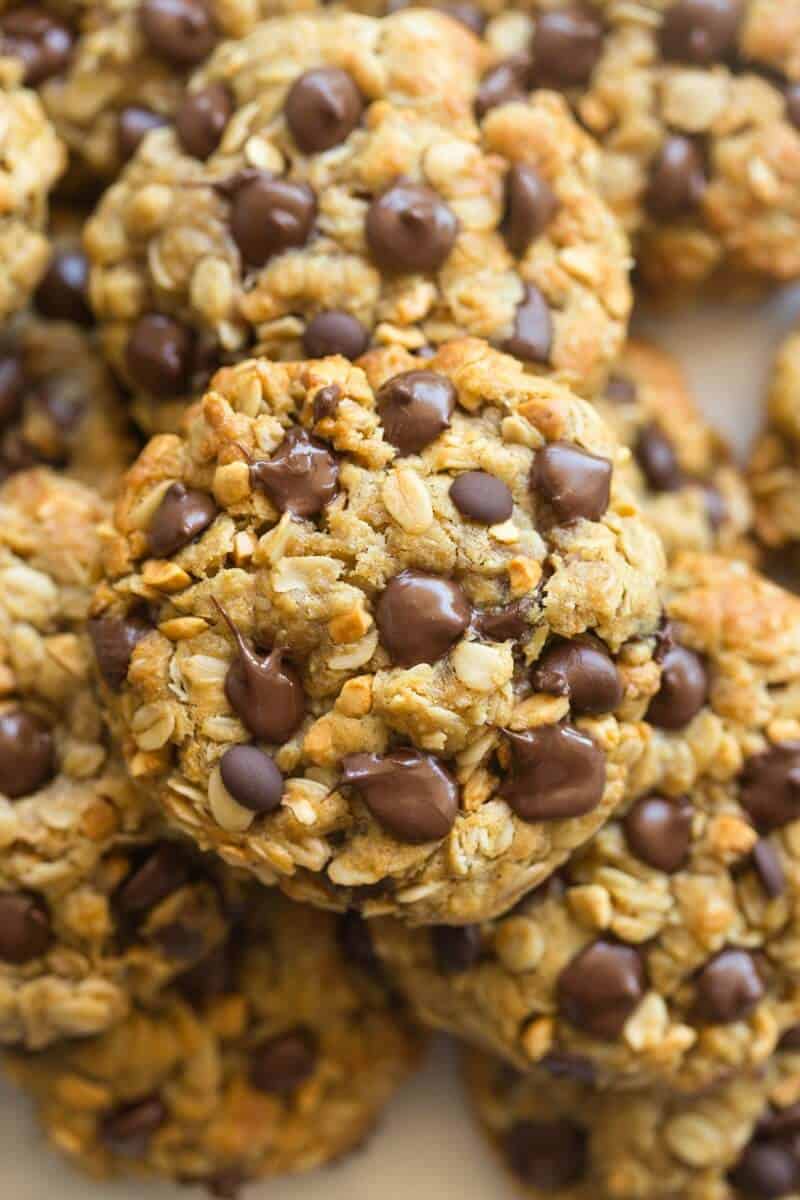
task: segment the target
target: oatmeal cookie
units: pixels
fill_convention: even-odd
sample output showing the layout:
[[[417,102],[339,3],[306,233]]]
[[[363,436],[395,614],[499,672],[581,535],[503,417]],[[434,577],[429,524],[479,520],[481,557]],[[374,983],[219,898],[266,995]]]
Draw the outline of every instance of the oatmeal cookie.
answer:
[[[91,293],[111,363],[137,394],[136,417],[146,429],[173,430],[187,393],[210,368],[257,352],[284,361],[341,353],[354,360],[371,345],[398,346],[421,353],[461,334],[482,337],[588,395],[598,388],[622,346],[630,309],[627,241],[595,190],[596,148],[571,117],[564,101],[550,92],[491,110],[480,122],[471,116],[482,64],[480,44],[463,31],[469,55],[458,54],[459,89],[436,79],[437,72],[418,46],[417,22],[434,22],[436,15],[413,9],[380,21],[343,14],[265,22],[246,38],[225,43],[193,78],[174,126],[153,132],[87,224],[85,241],[92,260]],[[426,92],[424,105],[412,95],[408,76]],[[364,23],[365,36],[355,39],[349,22]],[[420,56],[430,70],[418,74]]]
[[[524,1071],[539,1063],[557,1073],[576,1064],[589,1070],[600,1087],[666,1085],[677,1091],[697,1091],[736,1069],[754,1069],[772,1053],[783,1030],[800,1019],[800,978],[797,957],[800,869],[795,775],[800,771],[800,602],[740,563],[688,554],[672,568],[667,607],[674,629],[662,652],[663,682],[646,715],[653,732],[644,755],[631,769],[627,804],[545,884],[499,921],[458,929],[408,930],[395,920],[378,921],[373,928],[379,954],[423,1020],[490,1047]],[[545,679],[569,669],[569,658],[546,650],[538,670]],[[579,680],[583,667],[575,655],[570,668]]]
[[[529,1197],[566,1200],[794,1200],[800,1192],[800,1156],[797,1145],[800,1115],[800,1028],[791,1031],[764,1071],[738,1074],[715,1089],[690,1098],[656,1090],[633,1093],[601,1094],[579,1077],[542,1080],[538,1075],[523,1076],[478,1051],[469,1051],[465,1063],[466,1084],[477,1119],[503,1162]]]
[[[422,1040],[365,955],[357,918],[336,918],[292,903],[260,888],[250,903],[250,918],[228,949],[189,975],[149,1013],[139,1009],[107,1035],[82,1043],[66,1043],[36,1056],[8,1056],[11,1072],[35,1097],[46,1130],[55,1146],[92,1174],[135,1173],[170,1178],[183,1184],[204,1182],[215,1196],[234,1196],[247,1181],[317,1168],[357,1148],[373,1129],[387,1101],[418,1061]]]
[[[757,533],[766,546],[773,549],[788,547],[795,549],[800,541],[800,331],[795,331],[784,340],[776,357],[771,377],[766,406],[766,428],[755,444],[750,463],[749,479],[755,506]]]
[[[629,484],[662,539],[669,559],[681,551],[712,551],[735,557],[754,558],[754,549],[747,536],[753,519],[747,485],[722,437],[705,421],[694,401],[682,369],[676,360],[652,343],[632,338],[626,345],[598,407],[631,456],[625,468]]]
[[[423,363],[401,350],[375,351],[360,369],[339,358],[287,365],[255,360],[222,371],[187,423],[185,435],[154,437],[127,477],[93,612],[115,652],[98,656],[107,695],[133,775],[158,792],[170,819],[208,848],[316,905],[399,913],[413,921],[465,922],[501,911],[542,880],[607,818],[622,799],[627,771],[646,746],[641,716],[659,680],[655,655],[663,551],[612,468],[617,446],[592,406],[479,341],[462,339]],[[577,639],[591,657],[578,695],[535,688],[529,668],[548,638]]]
[[[484,107],[523,93],[532,86],[547,86],[565,93],[584,127],[599,139],[602,150],[598,183],[605,198],[633,237],[641,282],[663,292],[698,286],[718,271],[784,280],[800,274],[800,5],[797,0],[593,0],[528,0],[494,20],[486,33],[499,58],[483,83],[480,103]]]

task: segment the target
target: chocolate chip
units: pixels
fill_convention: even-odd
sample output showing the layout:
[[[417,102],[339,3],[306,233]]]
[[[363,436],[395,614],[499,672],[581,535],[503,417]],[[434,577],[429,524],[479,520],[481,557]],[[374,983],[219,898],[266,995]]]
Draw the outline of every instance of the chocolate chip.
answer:
[[[771,899],[778,897],[784,892],[786,881],[782,862],[777,850],[769,841],[761,838],[754,848],[751,855],[753,866],[767,895]]]
[[[381,643],[395,665],[409,667],[422,663],[435,663],[444,656],[470,625],[471,607],[461,588],[454,582],[409,569],[395,576],[380,595],[375,608],[375,619]]]
[[[531,683],[535,690],[569,698],[572,713],[582,715],[597,715],[615,711],[622,701],[624,693],[621,679],[615,663],[603,643],[592,635],[582,635],[567,641],[559,641],[547,648],[532,670]]]
[[[432,929],[431,936],[433,951],[438,971],[443,974],[460,974],[469,970],[479,961],[482,950],[482,939],[480,927],[476,925],[460,926],[440,926]]]
[[[730,948],[722,951],[708,962],[696,975],[695,1014],[698,1020],[711,1024],[727,1024],[741,1020],[748,1015],[764,996],[765,988],[753,957],[745,950]]]
[[[480,636],[493,641],[521,640],[531,629],[530,614],[531,610],[530,597],[526,597],[497,609],[480,612],[475,618],[475,629]]]
[[[379,970],[379,964],[368,923],[358,912],[351,910],[338,917],[337,936],[339,945],[348,963],[373,974]]]
[[[49,915],[38,899],[22,893],[0,892],[0,961],[20,966],[40,957],[46,952],[51,940]]]
[[[775,1139],[800,1133],[800,1103],[796,1103],[782,1107],[776,1107],[770,1106],[765,1114],[760,1119],[756,1127],[756,1134],[759,1138],[768,1139]]]
[[[153,53],[170,65],[181,68],[193,66],[207,57],[216,44],[218,35],[211,12],[203,0],[140,0],[139,18],[142,31]]]
[[[88,327],[93,324],[93,316],[88,300],[89,282],[89,265],[87,257],[81,250],[73,247],[56,250],[51,259],[46,272],[34,295],[34,303],[39,313],[48,319],[68,321]]]
[[[120,111],[117,120],[117,142],[120,159],[124,163],[133,157],[142,141],[151,130],[164,127],[168,124],[168,119],[150,109],[142,106],[130,105]]]
[[[298,517],[307,518],[319,514],[338,492],[338,466],[336,458],[322,441],[311,436],[303,428],[293,427],[287,433],[279,447],[268,460],[258,460],[251,465],[250,473],[252,486],[263,490],[281,512],[288,512]]]
[[[683,216],[697,209],[701,203],[707,184],[703,156],[697,145],[689,138],[673,134],[667,138],[651,166],[649,183],[645,199],[646,208],[653,217],[659,220],[669,220]]]
[[[609,506],[612,471],[612,465],[609,460],[589,453],[565,442],[554,442],[535,452],[529,480],[529,490],[535,498],[539,493],[550,504],[558,521],[569,522],[582,518],[596,521],[602,518]]]
[[[143,861],[136,866],[115,893],[115,904],[118,911],[128,916],[135,916],[147,912],[184,886],[189,876],[189,866],[185,852],[177,843],[164,842],[149,851]]]
[[[735,48],[737,34],[742,12],[740,0],[679,0],[665,11],[660,37],[661,54],[667,59],[701,65],[708,65],[726,59]]]
[[[523,54],[517,54],[505,59],[485,74],[478,89],[475,107],[477,116],[482,119],[491,109],[513,102],[522,102],[526,99],[532,65],[530,57]]]
[[[449,490],[451,500],[462,515],[478,523],[489,526],[502,523],[511,517],[513,510],[513,499],[511,491],[506,484],[489,473],[477,469],[460,475],[453,483]]]
[[[315,424],[335,414],[342,396],[341,389],[336,383],[323,387],[316,393],[313,404],[313,416]]]
[[[606,772],[605,756],[589,735],[567,724],[541,726],[524,733],[507,733],[512,754],[512,773],[500,791],[519,818],[529,822],[566,819],[583,815],[595,809],[601,802],[605,788]]]
[[[171,318],[161,314],[152,313],[141,316],[134,325],[126,347],[126,366],[135,384],[159,398],[175,397],[189,388],[193,354],[193,336],[187,328]]]
[[[683,486],[683,478],[679,462],[672,443],[656,424],[652,423],[641,430],[634,446],[634,456],[645,477],[648,486],[655,492],[675,492]]]
[[[393,836],[403,843],[418,844],[443,839],[450,831],[458,814],[459,796],[457,783],[435,757],[411,749],[399,748],[384,755],[354,754],[346,756],[343,761],[342,782],[353,786],[374,817]]]
[[[503,232],[510,250],[516,257],[523,257],[531,243],[544,232],[558,210],[559,201],[554,191],[536,168],[525,164],[518,164],[510,168],[506,178],[505,214]]]
[[[800,817],[800,741],[788,741],[772,746],[761,754],[751,757],[746,763],[742,774],[741,803],[759,829],[766,832],[783,827]]]
[[[728,1176],[738,1195],[756,1200],[777,1200],[794,1194],[800,1184],[800,1166],[792,1147],[780,1144],[754,1142],[748,1146]]]
[[[249,177],[234,191],[230,219],[231,233],[246,263],[260,268],[272,257],[294,247],[303,246],[311,235],[317,211],[316,197],[309,185],[275,178],[262,171]]]
[[[236,626],[222,609],[220,610],[236,642],[237,654],[226,674],[225,691],[227,699],[245,726],[255,737],[270,743],[280,743],[290,739],[301,723],[305,713],[305,697],[300,677],[293,667],[284,661],[284,652],[276,647],[266,655],[259,655],[249,646]]]
[[[800,1050],[800,1024],[796,1024],[785,1031],[782,1035],[778,1044],[778,1049],[790,1051]]]
[[[452,249],[459,231],[459,220],[441,197],[429,187],[404,180],[400,180],[371,201],[366,218],[366,239],[372,257],[381,270],[405,274],[436,272],[443,266]]]
[[[788,119],[795,128],[800,129],[800,83],[787,85],[785,96],[787,115]]]
[[[136,646],[151,630],[151,626],[134,613],[125,618],[106,617],[93,619],[88,622],[88,631],[100,674],[108,686],[115,691],[120,689],[125,680],[133,652]]]
[[[588,1169],[588,1136],[583,1128],[569,1119],[562,1118],[549,1121],[520,1121],[514,1124],[505,1136],[505,1150],[510,1169],[525,1186],[549,1193],[556,1192],[580,1181]]]
[[[262,814],[270,813],[279,807],[283,791],[283,778],[273,759],[254,745],[238,745],[227,749],[220,760],[220,770],[223,783],[235,801],[247,809]]]
[[[51,780],[56,772],[56,758],[53,737],[47,725],[37,716],[21,708],[15,708],[0,713],[0,793],[11,799],[16,799],[32,794]]]
[[[657,727],[670,730],[683,729],[700,711],[708,699],[709,683],[706,668],[700,656],[682,645],[673,645],[663,657],[660,689],[649,705],[646,718],[649,722]]]
[[[672,874],[682,869],[686,864],[689,854],[693,813],[692,805],[687,798],[668,798],[657,795],[649,795],[638,800],[627,814],[623,823],[626,840],[630,851],[641,861],[657,870]]]
[[[306,1030],[297,1030],[274,1037],[254,1050],[250,1070],[250,1081],[255,1088],[266,1093],[286,1096],[295,1091],[313,1075],[317,1065],[318,1052],[314,1040]]]
[[[369,333],[353,315],[341,310],[329,310],[318,314],[308,322],[303,335],[303,349],[307,358],[322,358],[332,355],[340,355],[352,361],[364,353],[369,343]]]
[[[187,489],[183,483],[175,482],[167,490],[151,521],[148,533],[148,546],[150,554],[158,558],[169,558],[202,534],[216,520],[219,510],[212,496],[207,492]]]
[[[547,301],[539,289],[530,284],[526,284],[523,298],[516,310],[512,335],[503,343],[502,348],[505,352],[521,360],[542,363],[549,362],[553,338],[553,327],[552,316]]]
[[[340,68],[327,67],[307,71],[296,80],[288,92],[284,110],[289,129],[300,150],[306,154],[320,153],[342,143],[359,124],[365,105],[364,99],[350,74]]]
[[[631,404],[637,401],[637,387],[631,379],[617,374],[612,374],[609,378],[605,393],[606,399],[616,404]]]
[[[2,352],[0,356],[0,429],[4,428],[13,423],[20,415],[22,403],[27,384],[24,368],[19,356],[10,352]]]
[[[201,89],[187,94],[177,111],[175,118],[175,128],[183,149],[191,156],[204,161],[217,149],[234,108],[234,100],[229,88],[221,82],[214,82]]]
[[[419,453],[438,437],[449,425],[457,400],[456,390],[448,377],[428,370],[414,370],[395,376],[382,385],[377,395],[378,410],[388,441],[404,455]]]
[[[536,83],[540,86],[562,89],[587,84],[603,50],[603,26],[595,14],[587,7],[577,4],[566,8],[542,13],[537,19],[532,45]]]
[[[628,1019],[644,997],[646,989],[646,977],[641,957],[637,949],[603,939],[599,939],[578,953],[561,973],[557,985],[559,1011],[576,1028],[602,1040],[611,1041],[619,1038]]]
[[[20,59],[24,68],[24,82],[31,86],[37,86],[52,77],[65,71],[70,61],[74,44],[74,36],[67,26],[47,13],[42,8],[21,6],[9,10],[0,17],[0,44],[3,54]]]
[[[181,995],[196,1011],[202,1011],[221,997],[231,993],[234,985],[233,974],[233,957],[230,945],[226,943],[218,946],[196,965],[182,973],[177,982]]]
[[[154,1135],[167,1121],[168,1113],[163,1101],[156,1095],[114,1108],[99,1123],[98,1134],[100,1142],[114,1153],[123,1157],[133,1159],[141,1158],[145,1153]]]

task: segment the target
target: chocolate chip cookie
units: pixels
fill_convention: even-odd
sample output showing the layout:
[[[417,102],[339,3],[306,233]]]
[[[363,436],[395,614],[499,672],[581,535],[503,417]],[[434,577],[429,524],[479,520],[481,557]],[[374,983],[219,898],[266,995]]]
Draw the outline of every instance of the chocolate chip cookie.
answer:
[[[548,93],[494,109],[478,121],[472,112],[486,55],[469,32],[436,13],[409,10],[381,20],[342,13],[265,22],[246,38],[222,45],[192,79],[173,126],[149,137],[87,225],[86,242],[93,264],[91,288],[110,360],[138,396],[133,412],[145,429],[174,429],[188,392],[215,366],[258,352],[283,361],[340,353],[352,361],[372,345],[398,346],[424,355],[448,339],[465,334],[486,338],[541,372],[555,375],[586,394],[600,386],[623,341],[630,307],[627,242],[594,188],[596,151],[560,98]]]
[[[773,549],[795,548],[800,540],[800,374],[800,333],[794,331],[781,345],[774,364],[766,402],[766,425],[754,448],[750,463],[749,478],[755,506],[757,533],[766,546]]]
[[[308,1171],[356,1149],[371,1132],[386,1102],[416,1063],[422,1044],[401,1006],[386,990],[364,950],[357,918],[340,919],[292,904],[261,888],[249,905],[250,917],[226,949],[185,977],[154,1011],[134,1010],[126,1021],[106,1035],[80,1043],[66,1043],[36,1056],[8,1056],[11,1071],[36,1099],[44,1127],[55,1145],[92,1174],[136,1173],[207,1185],[214,1196],[234,1196],[245,1183],[279,1174]]]
[[[666,1085],[677,1091],[697,1091],[736,1069],[755,1069],[772,1053],[782,1032],[800,1018],[800,986],[795,957],[800,880],[794,845],[800,814],[795,782],[800,756],[796,678],[800,659],[800,602],[742,565],[713,557],[686,555],[672,568],[667,607],[673,626],[662,651],[662,686],[646,712],[651,734],[645,754],[631,769],[626,806],[544,884],[498,922],[457,929],[410,930],[393,920],[374,924],[377,950],[424,1020],[490,1047],[523,1070],[539,1064],[553,1072],[587,1071],[600,1087]],[[554,672],[547,650],[537,670],[546,678]],[[581,662],[574,657],[571,670],[580,678]]]
[[[699,285],[718,271],[775,279],[794,278],[800,270],[800,105],[798,43],[800,39],[800,12],[794,0],[641,0],[632,4],[562,0],[529,0],[494,20],[486,33],[499,58],[483,82],[481,106],[502,102],[535,86],[553,87],[567,95],[582,124],[601,142],[602,154],[598,179],[603,195],[634,238],[639,273],[642,283],[665,292]]]
[[[715,1089],[691,1098],[653,1090],[636,1093],[600,1094],[576,1074],[543,1080],[539,1075],[524,1077],[476,1050],[468,1053],[465,1064],[466,1085],[478,1120],[503,1163],[528,1196],[561,1200],[720,1200],[791,1200],[800,1192],[800,1159],[796,1145],[800,1123],[800,1062],[797,1030],[792,1030],[764,1071],[736,1075]]]
[[[661,537],[669,559],[682,550],[711,551],[752,560],[755,551],[748,538],[752,517],[748,488],[723,439],[703,418],[693,399],[686,379],[677,361],[653,344],[634,338],[627,343],[602,398],[596,401],[604,418],[631,453],[625,468],[630,486]]]
[[[108,639],[97,660],[133,777],[158,792],[169,818],[206,847],[313,904],[402,914],[412,921],[466,922],[504,910],[545,877],[608,818],[622,800],[627,772],[645,748],[644,710],[657,687],[662,549],[614,472],[616,445],[592,406],[479,341],[462,339],[424,361],[400,350],[375,351],[360,370],[341,357],[301,364],[252,361],[222,371],[187,421],[185,435],[153,438],[127,477],[93,613]],[[545,646],[553,652],[550,673],[533,667]],[[580,669],[558,665],[576,652]]]

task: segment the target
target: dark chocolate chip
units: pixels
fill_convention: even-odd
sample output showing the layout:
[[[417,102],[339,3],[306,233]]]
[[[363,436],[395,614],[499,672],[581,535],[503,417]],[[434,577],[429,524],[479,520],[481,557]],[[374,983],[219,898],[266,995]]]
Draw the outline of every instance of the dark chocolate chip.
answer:
[[[502,349],[507,353],[521,360],[542,363],[549,362],[553,338],[553,323],[549,305],[540,290],[531,284],[526,284],[523,298],[516,310],[512,335],[502,343]]]
[[[449,490],[451,500],[462,515],[478,523],[489,526],[502,523],[511,517],[513,510],[513,499],[511,491],[505,483],[489,473],[479,470],[473,470],[460,475],[453,483]]]
[[[115,904],[118,911],[128,916],[137,916],[150,910],[185,885],[189,877],[189,866],[185,851],[175,843],[163,842],[151,850],[119,887],[115,894]]]
[[[783,827],[800,817],[800,741],[788,741],[772,746],[761,754],[751,757],[746,763],[743,771],[740,797],[742,804],[760,830],[766,832]]]
[[[543,13],[537,18],[532,45],[536,85],[561,89],[587,84],[602,53],[604,29],[596,14],[584,5],[576,4],[568,7]]]
[[[297,145],[304,154],[320,153],[342,143],[359,124],[365,105],[365,101],[351,75],[340,68],[328,67],[310,70],[301,75],[290,88],[285,104],[285,114],[288,126]]]
[[[482,939],[480,927],[476,925],[466,926],[440,926],[432,929],[431,936],[433,951],[437,969],[442,974],[460,974],[469,970],[479,961],[482,950]]]
[[[581,635],[571,640],[558,641],[546,649],[531,672],[531,683],[535,690],[569,698],[571,711],[579,715],[597,715],[615,711],[622,701],[624,693],[621,679],[615,663],[604,644],[592,635]]]
[[[508,733],[512,758],[512,774],[500,791],[518,817],[529,822],[566,819],[583,815],[595,809],[601,802],[605,788],[606,770],[605,756],[589,735],[567,724],[541,726],[524,733]]]
[[[139,11],[140,27],[153,53],[171,66],[179,68],[194,66],[208,56],[218,40],[218,33],[210,10],[203,0],[141,0]]]
[[[369,334],[362,324],[352,315],[342,310],[328,310],[318,314],[308,322],[303,335],[303,349],[307,358],[322,358],[332,355],[340,355],[352,361],[364,353],[369,343]]]
[[[474,624],[476,631],[481,637],[494,641],[520,640],[531,631],[531,623],[530,619],[531,605],[529,596],[499,608],[483,611],[476,615]]]
[[[796,1024],[785,1031],[782,1035],[778,1044],[779,1050],[793,1051],[800,1050],[800,1024]]]
[[[27,384],[26,377],[22,361],[19,356],[11,352],[1,352],[0,357],[0,429],[5,428],[17,420],[21,412],[22,403]]]
[[[672,442],[654,422],[643,428],[638,435],[634,448],[634,456],[645,477],[648,487],[657,492],[673,492],[681,489],[683,482],[682,471]]]
[[[274,1037],[254,1050],[250,1070],[250,1081],[257,1090],[270,1094],[287,1096],[295,1091],[312,1076],[316,1068],[318,1055],[316,1044],[310,1034],[304,1030],[297,1030]]]
[[[558,211],[559,203],[557,196],[549,184],[535,167],[523,163],[511,167],[506,178],[505,216],[503,229],[506,241],[512,254],[518,257],[523,257],[531,243],[542,234]]]
[[[404,455],[419,453],[435,440],[449,425],[457,400],[456,390],[448,377],[428,370],[414,370],[395,376],[382,385],[377,394],[377,406],[387,440]]]
[[[372,200],[366,216],[366,239],[371,254],[377,265],[384,271],[404,274],[437,272],[444,264],[454,245],[459,229],[458,219],[441,197],[429,187],[404,180],[400,180]]]
[[[160,114],[144,106],[131,105],[120,110],[117,120],[117,142],[120,159],[124,163],[131,159],[148,133],[153,129],[165,127],[168,123],[167,119]]]
[[[39,313],[48,319],[70,321],[87,327],[93,325],[93,316],[89,303],[89,265],[87,256],[77,247],[57,249],[52,256],[46,272],[34,295],[34,303]]]
[[[234,984],[233,969],[233,957],[229,943],[218,946],[200,962],[180,975],[177,984],[182,996],[196,1011],[201,1011],[220,998],[232,992]]]
[[[132,329],[126,348],[126,366],[135,384],[158,398],[174,397],[187,390],[190,380],[194,347],[192,334],[187,328],[171,318],[162,314],[150,313],[139,318]]]
[[[774,1144],[755,1141],[748,1146],[729,1175],[730,1182],[737,1190],[737,1195],[750,1200],[777,1200],[794,1194],[800,1184],[800,1164],[792,1147],[780,1143]]]
[[[588,1168],[588,1136],[583,1128],[566,1117],[549,1121],[520,1121],[514,1124],[505,1137],[505,1152],[511,1171],[525,1186],[546,1193],[555,1193],[580,1181]]]
[[[649,795],[638,800],[625,817],[623,825],[628,847],[637,858],[649,866],[668,874],[674,874],[685,866],[689,855],[693,810],[691,803],[687,798],[668,798],[658,795]]]
[[[781,895],[785,889],[786,880],[782,862],[776,847],[766,839],[760,839],[754,848],[751,855],[753,866],[764,890],[769,898],[773,899]]]
[[[100,1142],[114,1153],[123,1157],[133,1159],[141,1158],[146,1151],[154,1135],[167,1121],[168,1113],[163,1101],[156,1095],[114,1108],[99,1123],[98,1134]]]
[[[52,735],[46,724],[37,716],[21,708],[15,708],[0,713],[0,793],[11,799],[17,799],[31,794],[48,783],[54,776],[56,769],[55,747]]]
[[[660,37],[661,52],[666,59],[701,65],[708,65],[726,59],[735,48],[738,29],[742,13],[741,0],[678,0],[665,11]]]
[[[757,1137],[769,1140],[780,1138],[800,1133],[800,1103],[796,1103],[783,1107],[771,1106],[758,1122],[756,1129]]]
[[[368,923],[357,911],[351,910],[339,916],[337,932],[338,943],[348,963],[372,974],[379,970],[379,963]]]
[[[491,109],[508,103],[525,101],[527,94],[532,64],[529,55],[519,54],[503,60],[484,75],[478,90],[475,107],[477,116],[482,119]]]
[[[338,492],[338,466],[336,458],[322,441],[311,436],[302,428],[294,427],[287,432],[283,441],[270,458],[253,462],[250,469],[251,483],[266,493],[281,512],[289,512],[296,517],[307,518],[319,514]]]
[[[657,727],[672,730],[683,729],[698,714],[707,701],[709,689],[708,675],[703,661],[698,654],[681,645],[673,645],[663,657],[660,689],[651,702],[647,714],[647,720]]]
[[[375,619],[382,645],[395,665],[409,667],[422,663],[434,663],[443,657],[468,628],[471,617],[471,607],[462,589],[454,582],[410,569],[395,576],[380,595],[375,608]]]
[[[389,833],[403,843],[418,844],[444,839],[451,830],[458,812],[459,794],[456,782],[436,758],[411,749],[398,748],[384,755],[356,754],[346,756],[343,761],[342,782],[353,787],[376,819]]]
[[[188,93],[178,108],[175,118],[175,128],[183,149],[191,156],[204,161],[217,149],[234,108],[234,101],[230,90],[224,83],[214,82],[201,89]]]
[[[49,914],[38,899],[24,893],[0,892],[0,961],[20,966],[42,956],[48,948],[51,938]]]
[[[294,247],[304,246],[312,233],[317,210],[316,197],[309,185],[275,178],[264,172],[259,172],[237,187],[233,196],[230,219],[231,233],[246,263],[260,268],[272,257]]]
[[[659,220],[669,220],[687,215],[698,208],[702,201],[707,182],[702,152],[693,140],[681,135],[668,136],[651,166],[649,183],[645,199],[646,208],[652,216]]]
[[[289,739],[301,724],[305,713],[305,697],[302,682],[296,670],[284,660],[284,652],[279,648],[273,648],[267,655],[260,655],[247,644],[234,622],[220,609],[236,643],[237,653],[226,674],[225,691],[227,699],[245,726],[255,737],[270,743],[280,743]]]
[[[125,618],[106,617],[93,619],[88,622],[88,631],[99,670],[103,679],[112,690],[117,691],[125,681],[133,652],[137,644],[150,632],[152,627],[142,618],[133,614]]]
[[[605,395],[608,400],[617,404],[631,404],[636,402],[638,393],[636,385],[630,378],[613,373],[609,378],[606,388]]]
[[[336,383],[322,387],[316,394],[313,403],[313,414],[314,422],[317,423],[335,414],[342,396],[341,389]]]
[[[754,959],[747,951],[735,948],[728,948],[716,955],[696,975],[695,1014],[698,1020],[711,1024],[727,1024],[741,1020],[746,1017],[765,995],[765,988]]]
[[[580,951],[562,972],[557,985],[559,1011],[572,1025],[594,1037],[609,1041],[619,1038],[628,1019],[644,997],[646,989],[646,976],[641,956],[636,948],[600,939]]]
[[[534,456],[528,487],[535,499],[539,494],[550,504],[557,519],[562,522],[569,522],[582,518],[599,521],[608,509],[613,465],[609,460],[589,453],[565,442],[554,442],[537,451]]]
[[[149,553],[158,558],[169,558],[189,544],[211,526],[219,513],[216,503],[209,493],[197,490],[188,490],[182,482],[175,482],[167,490],[151,521],[148,533]]]
[[[279,807],[283,791],[283,778],[273,759],[254,745],[238,745],[227,749],[220,760],[220,770],[223,783],[235,801],[247,809],[262,814],[271,812]]]
[[[8,10],[0,18],[0,48],[3,54],[20,59],[24,68],[24,80],[28,85],[37,86],[52,77],[65,71],[70,61],[75,41],[74,36],[68,27],[38,6],[22,6]]]

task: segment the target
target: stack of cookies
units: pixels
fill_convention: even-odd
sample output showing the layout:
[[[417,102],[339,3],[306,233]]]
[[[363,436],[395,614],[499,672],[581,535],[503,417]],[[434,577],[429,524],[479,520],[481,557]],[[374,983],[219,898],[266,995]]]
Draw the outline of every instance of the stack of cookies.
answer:
[[[0,4],[0,319],[0,1035],[6,1072],[33,1098],[52,1143],[93,1175],[131,1173],[197,1185],[230,1199],[249,1183],[334,1162],[361,1143],[423,1053],[426,1029],[448,1030],[466,1045],[464,1075],[479,1123],[526,1194],[541,1200],[798,1200],[800,1196],[800,599],[762,572],[791,570],[800,540],[800,337],[789,337],[777,361],[762,434],[745,472],[699,411],[676,361],[628,332],[635,291],[672,305],[731,290],[765,291],[800,276],[800,0],[487,0],[476,4],[262,0],[3,0]]]

